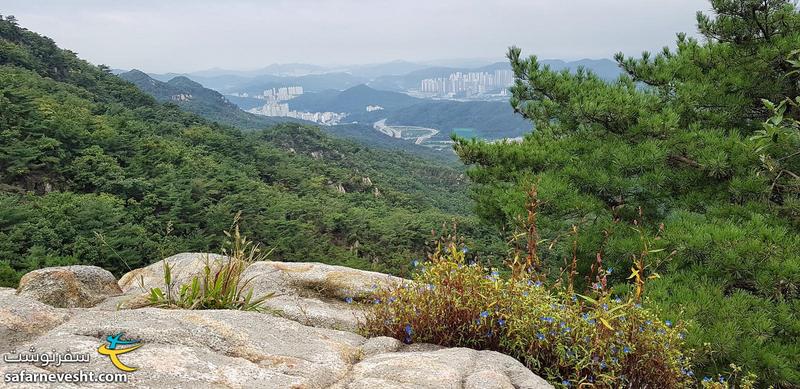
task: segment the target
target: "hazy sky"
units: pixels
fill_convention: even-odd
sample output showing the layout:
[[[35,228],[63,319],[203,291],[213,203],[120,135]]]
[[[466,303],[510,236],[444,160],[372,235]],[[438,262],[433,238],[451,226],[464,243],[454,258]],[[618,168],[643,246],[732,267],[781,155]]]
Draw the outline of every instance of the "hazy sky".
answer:
[[[213,1],[209,0],[134,1],[66,0],[2,0],[0,13],[16,15],[23,26],[53,38],[61,46],[72,50],[93,63],[103,63],[115,68],[138,68],[149,72],[192,71],[217,67],[233,69],[253,69],[273,63],[301,62],[327,65],[383,62],[398,59],[421,61],[448,58],[502,58],[508,46],[517,44],[527,54],[536,54],[543,58],[577,59],[610,57],[617,51],[634,54],[673,44],[676,31],[695,32],[695,11],[709,9],[707,0],[324,0]]]

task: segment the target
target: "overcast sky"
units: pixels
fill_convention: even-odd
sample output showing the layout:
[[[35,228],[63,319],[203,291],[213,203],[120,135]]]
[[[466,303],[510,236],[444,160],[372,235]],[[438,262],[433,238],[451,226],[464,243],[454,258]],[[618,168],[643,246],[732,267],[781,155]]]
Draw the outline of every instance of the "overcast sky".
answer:
[[[695,11],[709,9],[707,0],[323,0],[212,1],[208,0],[137,1],[63,0],[3,0],[0,13],[17,16],[21,25],[52,38],[61,46],[72,50],[91,62],[124,69],[137,68],[152,72],[187,72],[217,67],[242,70],[258,68],[274,63],[352,64],[385,62],[397,59],[420,61],[454,58],[502,58],[509,45],[521,46],[524,53],[559,59],[608,58],[618,51],[634,54],[674,44],[676,31],[695,32]]]

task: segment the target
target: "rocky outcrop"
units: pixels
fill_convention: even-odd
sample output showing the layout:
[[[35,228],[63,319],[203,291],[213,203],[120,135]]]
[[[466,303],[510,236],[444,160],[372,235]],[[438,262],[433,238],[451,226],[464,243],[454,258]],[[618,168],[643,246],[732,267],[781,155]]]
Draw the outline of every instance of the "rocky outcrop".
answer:
[[[374,287],[405,281],[386,275],[314,263],[289,263],[264,262],[254,264],[246,271],[258,293],[273,292],[279,297],[270,300],[274,310],[262,313],[227,310],[194,311],[151,308],[118,309],[137,298],[148,285],[161,286],[163,278],[158,264],[131,272],[119,281],[125,295],[115,296],[92,308],[56,308],[9,289],[0,289],[0,352],[36,350],[81,353],[89,353],[89,363],[53,365],[0,362],[0,377],[23,370],[33,373],[62,373],[80,370],[97,373],[119,372],[106,356],[98,353],[98,346],[109,345],[108,336],[123,333],[123,339],[137,339],[142,347],[118,357],[127,365],[139,369],[127,374],[128,383],[108,386],[163,388],[185,387],[200,388],[330,388],[338,389],[373,388],[552,388],[548,384],[511,357],[496,352],[415,344],[406,346],[396,339],[383,337],[367,339],[353,332],[333,329],[340,319],[335,309],[346,309],[358,317],[360,301],[368,300]],[[189,279],[205,256],[195,254],[184,254],[167,259],[176,266],[177,279]],[[320,304],[313,317],[295,317],[291,307],[318,307],[310,304]],[[59,384],[52,387],[93,387],[85,383],[80,386]],[[350,298],[356,300],[351,305],[341,300]],[[224,259],[212,256],[211,261]],[[60,272],[43,272],[56,275]]]
[[[99,267],[76,265],[77,266],[54,267],[37,270],[24,275],[20,281],[18,289],[18,294],[47,304],[56,307],[68,308],[77,307],[91,307],[103,301],[109,297],[123,294],[116,279],[110,272]]]
[[[362,315],[361,305],[347,302],[371,301],[373,291],[377,288],[389,284],[400,284],[402,279],[384,274],[318,263],[300,263],[264,261],[255,263],[248,268],[243,277],[252,280],[250,284],[255,296],[274,295],[264,303],[266,308],[287,318],[314,326],[353,331]],[[124,306],[137,307],[135,300],[130,300],[155,287],[164,287],[164,264],[159,262],[146,267],[135,270],[124,275],[119,282],[127,297],[114,301]],[[183,253],[164,259],[172,268],[172,275],[178,285],[184,283],[190,282],[193,277],[201,274],[206,263],[218,264],[226,258],[218,255],[197,253]]]

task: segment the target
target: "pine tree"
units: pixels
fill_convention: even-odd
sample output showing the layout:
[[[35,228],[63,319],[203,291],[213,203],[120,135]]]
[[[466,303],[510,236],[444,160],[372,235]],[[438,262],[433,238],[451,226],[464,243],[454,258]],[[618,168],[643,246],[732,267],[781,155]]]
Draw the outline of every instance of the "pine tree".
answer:
[[[575,225],[580,227],[579,255],[585,271],[600,252],[606,264],[618,269],[629,267],[630,258],[640,250],[640,236],[632,227],[639,226],[654,243],[653,268],[663,276],[649,287],[648,298],[673,318],[690,320],[693,324],[688,340],[697,350],[695,361],[706,375],[722,371],[732,362],[758,373],[762,382],[782,386],[800,386],[800,241],[795,172],[791,166],[798,150],[796,121],[800,110],[787,103],[777,110],[780,101],[798,96],[798,73],[792,70],[793,52],[800,47],[800,14],[794,2],[786,0],[712,0],[712,14],[697,13],[700,40],[679,33],[676,48],[631,59],[617,53],[616,60],[626,74],[610,83],[585,70],[555,72],[532,56],[524,59],[519,48],[512,47],[507,54],[516,78],[510,102],[515,111],[533,122],[536,129],[521,142],[491,144],[456,138],[456,151],[470,169],[479,215],[510,232],[523,209],[525,192],[536,182],[542,202],[540,213],[541,236],[553,238],[542,254],[546,262],[557,268],[572,247],[558,238]],[[789,171],[776,179],[770,155]],[[764,135],[769,121],[787,137]],[[625,288],[627,274],[612,274],[618,288]]]

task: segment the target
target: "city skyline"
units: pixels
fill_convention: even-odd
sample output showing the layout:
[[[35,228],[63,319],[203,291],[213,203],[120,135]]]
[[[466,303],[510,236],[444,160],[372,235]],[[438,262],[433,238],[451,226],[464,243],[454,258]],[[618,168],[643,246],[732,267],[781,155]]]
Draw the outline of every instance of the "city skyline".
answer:
[[[125,3],[90,0],[68,4],[54,0],[31,1],[7,0],[0,12],[17,17],[23,27],[42,33],[91,62],[122,69],[137,69],[154,73],[172,72],[183,73],[218,68],[237,70],[257,69],[271,64],[302,63],[325,65],[372,64],[394,61],[428,62],[443,59],[476,58],[502,59],[508,46],[517,45],[526,53],[554,59],[610,58],[617,51],[636,56],[645,50],[655,51],[674,44],[676,32],[695,33],[694,13],[709,8],[703,0],[608,0],[563,2],[552,0],[499,0],[490,4],[476,0],[409,1],[315,0],[279,0],[264,2],[245,0],[221,3],[208,0],[159,2],[152,0]]]

